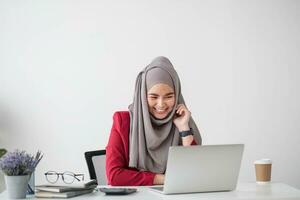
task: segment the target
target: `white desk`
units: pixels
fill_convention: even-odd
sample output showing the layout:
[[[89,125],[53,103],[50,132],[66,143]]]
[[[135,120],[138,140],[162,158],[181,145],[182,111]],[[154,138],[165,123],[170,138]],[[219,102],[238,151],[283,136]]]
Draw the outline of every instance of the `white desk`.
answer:
[[[189,199],[193,200],[210,199],[216,200],[220,199],[225,200],[244,199],[242,200],[249,199],[253,200],[260,199],[273,199],[288,200],[286,199],[300,200],[300,190],[297,189],[285,184],[281,183],[274,183],[267,185],[258,185],[255,183],[239,183],[237,188],[235,191],[227,192],[200,193],[186,194],[168,195],[164,195],[150,190],[146,187],[138,187],[138,192],[129,195],[115,196],[108,196],[101,192],[96,192],[89,194],[72,198],[78,200],[107,199],[138,200],[140,199],[145,200],[189,200]],[[7,192],[0,193],[0,200],[7,200]],[[31,199],[35,199],[33,196]]]

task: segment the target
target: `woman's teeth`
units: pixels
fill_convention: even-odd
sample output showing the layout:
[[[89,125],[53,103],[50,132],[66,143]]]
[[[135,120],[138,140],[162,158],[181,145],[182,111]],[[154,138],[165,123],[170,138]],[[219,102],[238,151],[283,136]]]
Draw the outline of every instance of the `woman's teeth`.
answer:
[[[159,113],[165,113],[167,109],[154,109]]]

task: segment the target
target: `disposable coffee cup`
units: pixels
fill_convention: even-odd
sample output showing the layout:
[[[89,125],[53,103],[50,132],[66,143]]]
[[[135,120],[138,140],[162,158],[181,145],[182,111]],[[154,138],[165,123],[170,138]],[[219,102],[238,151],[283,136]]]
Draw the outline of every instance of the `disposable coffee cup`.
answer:
[[[271,175],[272,161],[269,159],[259,159],[261,160],[257,160],[254,162],[256,175],[256,182],[259,184],[266,184],[270,183],[271,179]]]

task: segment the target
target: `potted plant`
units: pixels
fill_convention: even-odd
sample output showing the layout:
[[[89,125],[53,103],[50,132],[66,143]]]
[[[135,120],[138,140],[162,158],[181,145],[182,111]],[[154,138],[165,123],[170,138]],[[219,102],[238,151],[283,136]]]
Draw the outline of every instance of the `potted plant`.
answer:
[[[4,174],[8,196],[11,198],[26,198],[26,191],[28,183],[29,180],[32,173],[42,158],[43,156],[39,150],[34,157],[32,155],[25,152],[26,151],[14,150],[16,151],[6,153],[0,160],[0,167],[2,170]]]

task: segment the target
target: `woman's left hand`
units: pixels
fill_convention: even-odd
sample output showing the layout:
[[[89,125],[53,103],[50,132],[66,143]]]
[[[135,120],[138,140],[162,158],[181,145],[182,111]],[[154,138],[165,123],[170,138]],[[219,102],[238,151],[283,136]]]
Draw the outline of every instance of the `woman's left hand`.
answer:
[[[176,111],[174,117],[173,122],[176,126],[180,132],[190,130],[189,124],[190,116],[191,118],[191,113],[186,107],[184,104],[179,104],[176,109]]]

